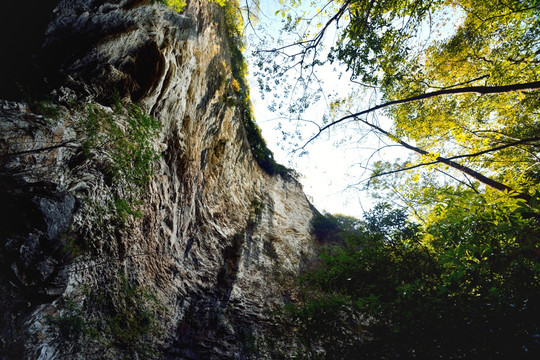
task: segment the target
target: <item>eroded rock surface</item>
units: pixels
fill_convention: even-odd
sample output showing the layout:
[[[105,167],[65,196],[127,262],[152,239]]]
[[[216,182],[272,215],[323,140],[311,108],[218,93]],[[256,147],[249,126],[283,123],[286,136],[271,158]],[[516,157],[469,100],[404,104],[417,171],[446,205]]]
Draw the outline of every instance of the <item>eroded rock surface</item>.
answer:
[[[269,311],[294,298],[293,278],[314,250],[309,225],[313,210],[296,181],[266,174],[252,157],[242,124],[242,112],[235,102],[223,10],[215,3],[191,0],[182,13],[176,13],[162,5],[133,0],[102,1],[61,0],[51,12],[42,47],[33,58],[55,103],[0,101],[0,237],[1,357],[38,359],[145,358],[182,359],[253,359],[289,357],[287,343],[277,332]],[[92,114],[114,121],[120,129],[128,129],[134,113],[121,109],[111,100],[116,92],[124,104],[137,103],[161,124],[150,146],[157,155],[149,182],[136,189],[121,169],[115,171],[114,135],[99,142],[89,142]]]

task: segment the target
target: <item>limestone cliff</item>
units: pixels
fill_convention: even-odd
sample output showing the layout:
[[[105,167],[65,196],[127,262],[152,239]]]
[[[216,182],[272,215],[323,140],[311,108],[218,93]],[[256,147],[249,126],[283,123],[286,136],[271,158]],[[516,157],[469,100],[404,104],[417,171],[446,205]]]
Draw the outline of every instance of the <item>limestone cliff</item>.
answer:
[[[32,59],[10,60],[13,69],[2,68],[3,77],[21,71],[24,88],[38,89],[52,98],[52,104],[38,99],[0,101],[0,358],[61,359],[161,358],[166,359],[255,359],[292,357],[292,343],[282,336],[268,311],[295,298],[291,282],[314,247],[309,225],[313,210],[296,180],[269,175],[259,167],[250,150],[243,125],[243,112],[231,81],[231,62],[222,7],[204,0],[191,0],[180,14],[156,2],[135,0],[65,0],[41,2],[43,33],[39,44],[21,54]],[[12,94],[4,82],[2,94]]]

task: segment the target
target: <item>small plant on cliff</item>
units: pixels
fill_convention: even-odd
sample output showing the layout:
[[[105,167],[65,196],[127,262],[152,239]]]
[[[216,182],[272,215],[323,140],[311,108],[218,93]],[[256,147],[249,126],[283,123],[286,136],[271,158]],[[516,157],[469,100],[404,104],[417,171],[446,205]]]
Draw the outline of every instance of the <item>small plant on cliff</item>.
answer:
[[[122,350],[125,353],[132,355],[137,354],[151,356],[155,351],[151,343],[150,337],[160,334],[160,328],[156,322],[155,317],[157,312],[163,310],[157,298],[150,293],[146,288],[140,286],[136,286],[125,277],[122,273],[118,287],[108,295],[107,309],[109,313],[104,325],[105,332],[110,341],[110,345]]]
[[[83,123],[87,137],[83,145],[84,152],[88,155],[94,150],[105,150],[111,156],[111,171],[115,180],[122,179],[137,186],[143,186],[147,184],[153,173],[153,163],[158,157],[158,153],[153,147],[153,140],[159,128],[159,123],[149,115],[145,114],[138,106],[130,104],[123,108],[117,103],[114,114],[94,106],[89,106],[87,117]],[[120,122],[125,118],[125,123]]]
[[[40,114],[47,118],[54,120],[57,120],[61,112],[61,107],[53,102],[46,96],[40,93],[36,93],[33,88],[18,83],[17,86],[18,90],[27,103],[30,110],[36,114]]]
[[[260,199],[256,198],[253,198],[250,204],[250,217],[248,221],[248,224],[250,224],[254,225],[259,219],[264,209],[264,204]]]
[[[48,315],[45,320],[50,324],[54,325],[58,330],[63,339],[70,340],[78,339],[83,334],[88,333],[89,325],[88,321],[83,316],[82,309],[73,298],[67,296],[64,300],[64,307],[63,312],[54,316]]]
[[[71,356],[78,352],[89,354],[109,353],[116,358],[135,358],[142,356],[146,359],[155,358],[157,352],[153,344],[153,339],[162,333],[161,328],[156,320],[157,314],[162,314],[166,311],[155,296],[143,286],[137,286],[127,279],[125,275],[120,274],[114,283],[105,289],[84,288],[80,297],[66,298],[64,308],[59,315],[47,317],[48,322],[57,328],[63,340],[69,342],[72,353],[66,354]]]
[[[137,211],[130,207],[136,204],[144,187],[150,180],[153,174],[154,162],[159,158],[159,153],[154,147],[154,139],[160,127],[159,123],[151,116],[143,112],[139,106],[132,104],[124,105],[116,98],[113,113],[93,105],[89,106],[87,116],[82,123],[86,138],[83,144],[83,152],[88,157],[97,152],[101,152],[109,158],[108,169],[110,180],[114,183],[121,183],[122,193],[116,196],[114,206],[120,217],[124,219],[129,215],[138,215]]]
[[[154,0],[154,2],[158,2],[163,4],[167,6],[171,9],[176,12],[182,12],[187,4],[188,3],[184,0]]]

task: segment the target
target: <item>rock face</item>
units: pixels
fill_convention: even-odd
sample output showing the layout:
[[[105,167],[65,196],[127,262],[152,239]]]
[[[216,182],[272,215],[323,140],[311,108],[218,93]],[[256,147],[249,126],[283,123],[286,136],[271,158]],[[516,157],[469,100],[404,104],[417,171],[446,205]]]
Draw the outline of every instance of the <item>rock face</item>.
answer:
[[[43,44],[32,58],[40,88],[46,88],[54,102],[0,100],[0,358],[48,359],[137,358],[183,359],[255,359],[292,357],[294,344],[283,336],[269,311],[294,299],[293,279],[314,249],[309,223],[314,211],[296,181],[266,174],[252,156],[244,131],[241,107],[236,105],[223,9],[215,3],[192,0],[180,14],[160,4],[134,0],[65,0],[54,4],[43,37]],[[150,113],[159,124],[159,130],[150,130],[152,120],[143,114]]]

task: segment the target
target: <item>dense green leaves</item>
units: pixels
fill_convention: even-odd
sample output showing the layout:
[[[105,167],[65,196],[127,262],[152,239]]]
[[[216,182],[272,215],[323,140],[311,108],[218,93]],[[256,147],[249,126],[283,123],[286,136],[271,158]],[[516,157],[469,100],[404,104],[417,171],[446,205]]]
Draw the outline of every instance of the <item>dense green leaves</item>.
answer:
[[[407,221],[405,211],[392,209],[387,205],[379,205],[360,222],[354,231],[344,231],[348,243],[325,248],[320,255],[322,263],[300,278],[303,301],[289,309],[300,328],[302,339],[309,350],[322,346],[326,353],[319,358],[332,359],[433,358],[456,359],[521,359],[540,354],[538,315],[540,300],[540,270],[535,245],[540,234],[540,228],[527,209],[516,203],[482,204],[475,194],[465,193],[436,209],[428,227],[422,228]],[[307,352],[307,358],[318,358],[315,352]]]
[[[375,1],[348,1],[349,22],[330,53],[330,60],[338,60],[346,64],[347,68],[353,72],[353,78],[359,77],[363,83],[374,85],[383,84],[387,86],[402,78],[406,72],[405,63],[409,56],[411,50],[408,41],[417,34],[422,23],[431,9],[439,7],[444,1],[422,0],[377,0]]]

